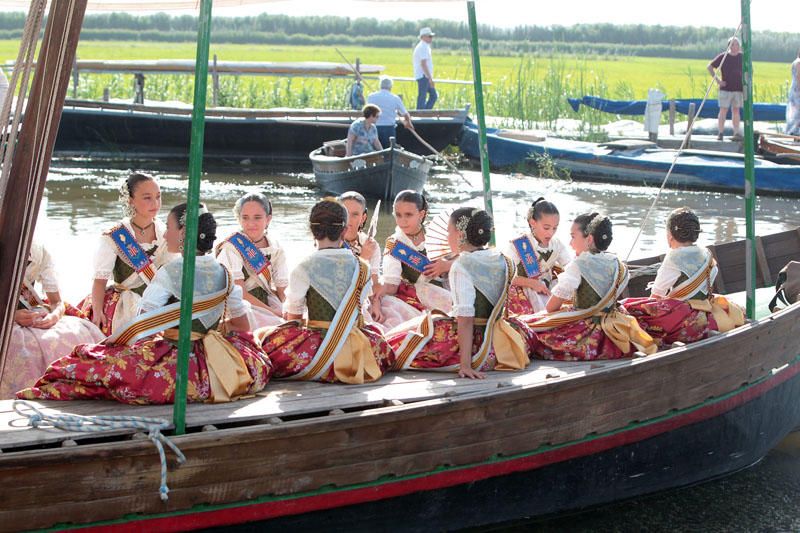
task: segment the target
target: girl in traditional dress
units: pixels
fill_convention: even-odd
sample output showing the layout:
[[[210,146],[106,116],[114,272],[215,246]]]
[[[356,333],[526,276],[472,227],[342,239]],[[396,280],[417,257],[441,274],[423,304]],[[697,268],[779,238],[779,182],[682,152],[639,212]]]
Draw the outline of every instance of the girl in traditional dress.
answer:
[[[513,260],[517,268],[508,297],[509,313],[520,315],[530,314],[544,310],[554,282],[556,272],[562,271],[567,264],[574,259],[574,252],[555,236],[560,220],[559,212],[554,204],[541,197],[533,202],[527,213],[527,219],[530,231],[510,241],[504,253]]]
[[[744,313],[737,305],[720,296],[712,294],[711,289],[718,270],[711,253],[695,244],[701,229],[698,217],[689,208],[681,208],[671,212],[667,219],[667,241],[670,249],[661,264],[651,288],[651,298],[629,298],[621,302],[622,307],[637,319],[639,323],[659,344],[671,344],[677,341],[687,343],[705,338],[710,330],[727,331],[744,323]]]
[[[103,233],[94,260],[94,279],[91,295],[78,304],[81,315],[89,319],[108,335],[133,318],[141,295],[154,276],[157,269],[172,258],[163,244],[164,225],[156,219],[161,206],[161,195],[159,185],[152,176],[133,171],[120,187],[120,200],[126,215],[122,221]]]
[[[365,197],[356,191],[348,191],[338,197],[338,201],[344,206],[348,213],[347,223],[343,236],[344,245],[356,256],[366,261],[370,268],[372,284],[372,294],[370,298],[370,312],[373,319],[378,322],[382,322],[384,318],[381,313],[380,302],[376,299],[381,287],[380,279],[381,257],[379,246],[375,240],[362,231],[367,221],[367,205]]]
[[[363,324],[362,307],[371,290],[369,265],[343,246],[342,236],[348,219],[348,212],[340,202],[325,199],[319,202],[312,208],[309,219],[311,231],[316,242],[317,250],[298,264],[290,275],[284,308],[288,322],[276,328],[263,328],[255,333],[274,365],[276,378],[357,384],[378,380],[394,361],[394,354],[375,325]],[[305,309],[309,320],[303,325],[302,320]]]
[[[389,344],[395,349],[396,357],[394,369],[434,369],[458,372],[460,377],[483,378],[486,370],[516,370],[524,368],[529,363],[528,352],[532,334],[522,321],[504,316],[506,299],[514,271],[513,262],[494,249],[486,249],[493,229],[493,220],[486,211],[465,207],[452,212],[448,226],[448,239],[451,250],[460,252],[449,272],[452,300],[452,317],[430,312],[386,334]]]
[[[177,346],[183,259],[179,257],[160,269],[141,297],[137,319],[101,344],[78,345],[72,353],[54,362],[34,386],[17,394],[19,398],[60,400],[81,399],[111,399],[130,404],[161,404],[174,402],[178,350]],[[216,229],[214,217],[201,206],[199,218],[191,330],[192,343],[189,355],[187,396],[189,401],[223,402],[260,391],[268,382],[271,372],[270,362],[252,336],[242,299],[242,288],[233,282],[231,273],[211,255]],[[186,203],[172,209],[168,215],[165,236],[166,245],[171,252],[182,252],[185,233]],[[223,334],[216,329],[226,312],[230,318],[225,324],[228,333]]]
[[[385,326],[389,329],[404,321],[421,315],[424,311],[437,309],[447,313],[450,308],[450,292],[443,288],[443,276],[449,271],[452,261],[442,259],[432,262],[427,259],[425,233],[423,224],[428,211],[428,203],[422,194],[411,190],[399,192],[394,201],[394,214],[397,225],[394,234],[387,239],[382,266],[382,277],[383,285],[376,298],[380,302]]]
[[[576,259],[569,263],[559,278],[546,305],[546,314],[529,315],[523,318],[535,332],[533,354],[542,359],[575,360],[615,359],[631,355],[636,349],[648,354],[656,352],[657,347],[655,341],[641,329],[635,319],[618,309],[616,302],[627,285],[629,278],[627,268],[616,256],[606,251],[612,240],[612,225],[608,217],[594,213],[577,216],[571,228],[571,245],[577,255]],[[572,301],[572,306],[562,309],[562,304]]]
[[[33,241],[15,314],[11,340],[7,350],[0,380],[0,399],[10,398],[19,390],[34,383],[52,361],[70,352],[77,344],[99,342],[106,336],[90,321],[74,316],[65,316],[65,309],[70,306],[61,300],[55,268],[50,255],[42,245]],[[37,281],[43,289],[47,299],[42,298],[35,288]]]
[[[234,206],[233,211],[242,229],[227,237],[216,249],[218,260],[232,272],[235,283],[242,287],[248,312],[248,318],[253,329],[282,323],[282,303],[285,298],[285,289],[288,284],[288,269],[284,250],[276,239],[268,234],[269,225],[272,219],[272,206],[267,197],[259,193],[252,193],[239,198]]]

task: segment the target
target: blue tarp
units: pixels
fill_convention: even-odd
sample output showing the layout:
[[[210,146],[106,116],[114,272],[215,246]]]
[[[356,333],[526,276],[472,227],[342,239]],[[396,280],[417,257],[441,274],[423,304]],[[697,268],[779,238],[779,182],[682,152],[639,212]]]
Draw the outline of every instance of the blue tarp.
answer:
[[[646,100],[625,101],[621,100],[610,100],[593,96],[585,96],[580,99],[568,99],[569,105],[577,112],[581,104],[609,113],[623,115],[644,115],[646,106]],[[782,104],[753,103],[754,120],[765,121],[777,121],[782,122],[786,120],[786,106]],[[708,99],[698,117],[705,118],[717,118],[719,111],[718,101],[714,99]],[[702,99],[676,99],[676,111],[687,115],[690,103],[695,103],[695,109],[699,109]],[[665,99],[662,103],[662,111],[669,111],[669,101]]]

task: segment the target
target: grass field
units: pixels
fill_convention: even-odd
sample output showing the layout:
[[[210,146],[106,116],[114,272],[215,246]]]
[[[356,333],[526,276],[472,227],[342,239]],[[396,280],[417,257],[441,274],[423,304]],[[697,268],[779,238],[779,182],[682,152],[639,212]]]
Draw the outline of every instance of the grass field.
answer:
[[[616,56],[583,58],[568,56],[541,58],[481,56],[483,80],[492,84],[486,91],[487,114],[516,118],[522,126],[534,121],[551,121],[557,118],[582,118],[591,124],[608,121],[608,116],[587,111],[576,114],[567,106],[566,98],[588,94],[621,99],[644,99],[650,87],[659,88],[671,98],[703,97],[709,78],[705,68],[707,61]],[[332,108],[342,108],[350,81],[307,78],[243,77],[221,77],[220,105],[243,107],[277,107],[282,106]],[[84,59],[153,59],[194,58],[195,46],[191,43],[163,43],[87,41],[79,44],[78,57]],[[289,46],[212,44],[211,54],[217,54],[220,60],[243,61],[343,61],[334,47]],[[340,51],[353,62],[357,56],[363,63],[384,65],[387,76],[411,77],[410,49],[341,47]],[[789,66],[778,63],[755,63],[754,68],[754,101],[784,102],[789,80]],[[79,97],[100,98],[105,87],[109,87],[112,98],[132,98],[132,77],[128,75],[81,75]],[[191,101],[193,82],[189,76],[149,76],[146,83],[146,97],[155,100],[176,100]],[[469,51],[465,48],[463,53],[433,51],[436,77],[446,79],[472,79]],[[439,84],[440,107],[458,107],[473,101],[472,86]],[[416,85],[412,82],[397,82],[394,91],[413,104],[416,98]],[[0,39],[0,62],[16,58],[18,42]]]

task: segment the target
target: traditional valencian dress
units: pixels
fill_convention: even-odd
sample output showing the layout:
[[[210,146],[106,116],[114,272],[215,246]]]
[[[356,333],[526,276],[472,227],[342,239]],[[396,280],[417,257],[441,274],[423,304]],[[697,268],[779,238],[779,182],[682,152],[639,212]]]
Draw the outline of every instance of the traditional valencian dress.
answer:
[[[744,323],[744,314],[740,307],[723,297],[712,293],[711,289],[718,270],[710,252],[706,249],[692,245],[669,250],[661,265],[651,288],[652,298],[629,298],[621,302],[623,308],[637,319],[642,328],[661,344],[670,344],[676,342],[691,342],[705,338],[710,330],[726,332]]]
[[[73,316],[62,316],[60,320],[50,328],[24,327],[17,324],[13,325],[11,340],[7,349],[3,373],[0,377],[0,399],[11,398],[17,391],[34,383],[52,361],[72,351],[77,344],[100,342],[105,336],[94,324],[87,320]],[[41,244],[34,242],[31,246],[29,261],[26,269],[18,302],[17,309],[28,309],[43,308],[49,311],[49,306],[44,298],[40,297],[35,288],[35,283],[40,282],[44,292],[58,292],[59,288],[55,270],[51,257]]]
[[[394,369],[432,369],[458,372],[460,360],[457,332],[457,316],[474,317],[472,368],[479,371],[496,370],[518,370],[528,365],[532,334],[525,324],[517,319],[504,317],[507,294],[515,270],[511,261],[494,249],[485,249],[472,252],[462,252],[453,264],[449,273],[452,298],[452,316],[429,312],[387,333],[387,340],[397,353]]]
[[[137,243],[129,218],[125,218],[120,223],[103,233],[94,259],[94,274],[92,279],[114,280],[106,288],[102,311],[108,319],[107,325],[102,328],[104,334],[109,335],[122,325],[130,321],[136,314],[138,303],[142,294],[155,275],[156,270],[176,256],[167,251],[163,238],[165,227],[160,221],[154,221],[156,241],[148,243]],[[81,316],[91,320],[93,315],[91,293],[78,306]]]
[[[243,280],[245,290],[250,294],[269,307],[272,312],[252,305],[245,300],[245,305],[248,309],[248,317],[252,329],[277,325],[283,322],[282,315],[282,303],[276,294],[276,288],[285,288],[288,284],[288,269],[284,250],[277,240],[266,235],[268,246],[260,249],[242,232],[235,232],[215,248],[219,262],[231,271],[234,281]]]
[[[346,248],[317,250],[297,265],[290,275],[284,308],[287,313],[301,315],[307,308],[308,320],[305,325],[298,321],[289,321],[275,328],[263,328],[255,333],[274,366],[276,378],[357,384],[378,380],[394,362],[394,353],[374,325],[364,325],[362,307],[371,287],[369,266]]]
[[[530,231],[509,242],[504,254],[513,260],[517,268],[517,276],[529,278],[535,278],[544,283],[551,290],[555,281],[556,272],[562,271],[574,258],[574,254],[570,247],[565,245],[554,236],[547,247],[541,245]],[[538,293],[529,287],[512,286],[509,291],[508,303],[509,313],[517,315],[525,315],[545,310],[549,296]]]
[[[177,359],[177,345],[183,258],[179,257],[160,269],[144,293],[139,306],[143,313],[102,344],[78,345],[71,354],[54,362],[34,386],[17,394],[20,398],[61,400],[84,399],[111,399],[130,404],[161,404],[174,402]],[[245,315],[241,288],[234,284],[228,271],[211,256],[196,257],[195,282],[192,312],[192,345],[189,356],[187,399],[194,402],[222,402],[258,392],[266,386],[272,371],[269,360],[249,332],[219,333],[217,327],[226,310],[234,318]]]
[[[565,268],[552,292],[555,297],[574,302],[572,308],[548,314],[528,315],[523,318],[534,331],[535,337],[533,350],[534,356],[545,359],[572,360],[615,359],[631,355],[636,349],[651,355],[657,350],[656,342],[641,329],[635,319],[618,309],[617,301],[627,285],[629,278],[627,268],[615,255],[605,252],[593,253],[587,252],[582,253]]]
[[[381,302],[381,310],[384,316],[383,326],[390,329],[412,318],[420,317],[426,310],[438,310],[446,313],[450,311],[451,299],[448,289],[443,288],[443,281],[439,279],[430,279],[422,274],[428,261],[424,241],[418,245],[413,244],[410,238],[398,227],[393,235],[387,239],[383,257],[382,270],[382,283],[398,286],[396,294],[383,296]]]

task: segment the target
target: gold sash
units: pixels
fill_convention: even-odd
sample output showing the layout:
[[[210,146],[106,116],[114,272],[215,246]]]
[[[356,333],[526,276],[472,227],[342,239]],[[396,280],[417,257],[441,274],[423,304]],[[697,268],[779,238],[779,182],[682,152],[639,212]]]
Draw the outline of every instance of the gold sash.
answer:
[[[254,381],[239,351],[217,330],[210,330],[204,334],[192,331],[190,337],[191,341],[202,340],[208,369],[211,393],[209,401],[213,403],[229,402],[248,393],[250,387]],[[178,340],[179,331],[176,327],[164,331],[164,337],[174,341]]]

